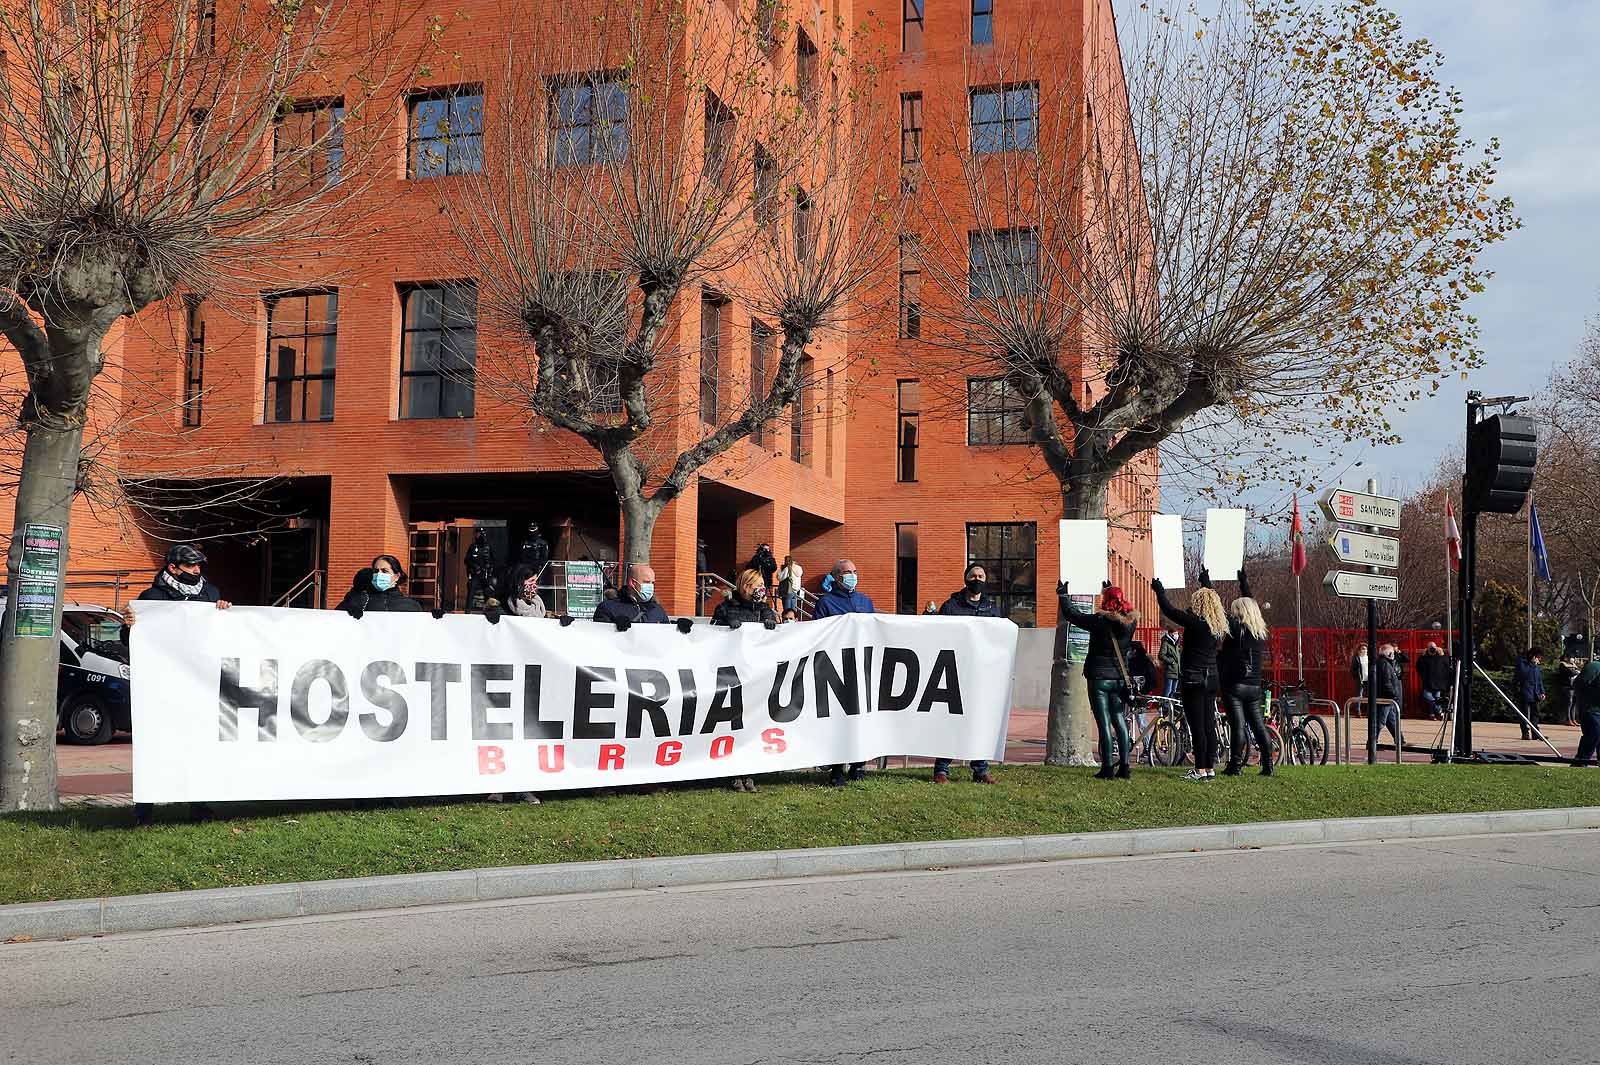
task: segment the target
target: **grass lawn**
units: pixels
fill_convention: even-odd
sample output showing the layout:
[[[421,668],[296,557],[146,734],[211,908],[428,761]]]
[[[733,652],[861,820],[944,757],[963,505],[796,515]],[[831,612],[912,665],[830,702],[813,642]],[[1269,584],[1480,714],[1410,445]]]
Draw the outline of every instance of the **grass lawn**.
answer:
[[[398,809],[354,810],[346,804],[253,804],[222,807],[228,818],[188,824],[184,807],[160,809],[155,829],[133,832],[131,809],[0,816],[0,903],[565,861],[1293,819],[1600,805],[1600,773],[1567,768],[1430,766],[1286,767],[1264,780],[1251,768],[1244,777],[1203,785],[1180,781],[1180,770],[1139,770],[1131,782],[1093,780],[1090,770],[1017,765],[996,767],[997,787],[974,787],[960,766],[951,785],[935,788],[926,769],[872,773],[866,782],[841,789],[826,789],[813,774],[763,778],[756,796],[705,785],[599,798],[550,796],[539,806],[489,804],[475,800],[417,800]]]

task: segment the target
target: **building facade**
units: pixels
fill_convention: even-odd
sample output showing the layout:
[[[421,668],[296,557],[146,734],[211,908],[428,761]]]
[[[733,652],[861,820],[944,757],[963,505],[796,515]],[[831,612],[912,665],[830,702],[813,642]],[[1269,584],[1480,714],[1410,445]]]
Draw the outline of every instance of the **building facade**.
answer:
[[[213,576],[236,602],[333,605],[374,554],[391,553],[409,564],[412,595],[451,609],[465,605],[465,551],[480,528],[501,565],[510,562],[535,523],[557,559],[616,561],[622,527],[616,493],[596,452],[581,440],[532,416],[512,396],[475,387],[459,370],[495,342],[480,332],[466,279],[445,268],[454,235],[438,221],[437,188],[493,153],[492,60],[506,31],[496,3],[438,5],[471,16],[451,22],[444,45],[460,57],[448,74],[399,95],[393,151],[374,153],[372,235],[324,252],[339,262],[306,264],[307,276],[341,278],[242,297],[189,293],[130,321],[113,352],[121,390],[102,399],[140,429],[110,445],[154,499],[209,485],[211,502],[195,511],[172,506],[159,526],[122,508],[81,508],[74,520],[72,570],[150,572],[167,538],[206,535]],[[1000,381],[931,371],[916,334],[916,279],[903,263],[886,269],[871,301],[898,308],[895,316],[861,319],[813,344],[804,390],[792,413],[708,464],[656,523],[652,551],[659,597],[674,614],[695,610],[699,571],[731,577],[763,542],[803,564],[812,591],[837,557],[852,556],[879,610],[917,613],[958,589],[967,560],[983,561],[1007,615],[1024,624],[1054,624],[1060,488],[1018,431],[1017,402]],[[970,97],[965,71],[972,53],[1041,34],[1068,57],[1116,44],[1108,3],[1083,0],[806,0],[783,22],[771,61],[794,78],[817,50],[873,50],[889,57],[876,102],[902,113],[902,160],[911,171],[936,147],[937,130],[920,126],[921,100]],[[669,388],[701,399],[748,388],[772,338],[751,310],[707,288],[679,299],[676,345],[700,353],[701,365],[674,366]],[[1149,568],[1148,541],[1113,533],[1113,579],[1141,596]],[[1113,491],[1119,513],[1153,500],[1154,464]],[[136,418],[156,395],[169,398],[168,409]],[[337,116],[297,111],[292,121],[313,124]],[[448,146],[427,150],[445,124],[452,128]],[[251,485],[230,499],[228,484]]]

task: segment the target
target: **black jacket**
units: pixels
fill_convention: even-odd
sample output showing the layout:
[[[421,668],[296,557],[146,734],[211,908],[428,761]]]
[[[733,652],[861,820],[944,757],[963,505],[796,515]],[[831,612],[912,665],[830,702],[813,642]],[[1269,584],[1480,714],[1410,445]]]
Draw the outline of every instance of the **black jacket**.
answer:
[[[203,576],[199,592],[192,596],[185,596],[165,583],[159,572],[151,586],[139,594],[137,599],[141,601],[167,601],[216,603],[221,600],[220,590]]]
[[[632,588],[626,588],[620,591],[616,599],[603,600],[595,610],[593,620],[603,622],[629,621],[635,623],[668,624],[670,619],[662,606],[653,598],[642,604],[634,600]]]
[[[712,624],[725,626],[735,622],[741,625],[746,623],[763,624],[767,622],[776,623],[777,617],[773,609],[764,602],[759,603],[741,598],[735,593],[719,602],[713,613]]]
[[[999,617],[994,599],[985,596],[980,598],[977,603],[970,602],[964,589],[951,594],[938,610],[938,614],[944,616],[983,617]]]
[[[1127,663],[1131,677],[1136,680],[1143,679],[1142,691],[1147,694],[1155,692],[1158,687],[1158,672],[1156,664],[1148,653],[1138,641],[1132,643],[1132,653]]]
[[[1427,691],[1441,692],[1449,690],[1452,680],[1452,667],[1449,657],[1443,654],[1432,654],[1424,653],[1416,662],[1416,670],[1422,688]]]
[[[1265,654],[1265,642],[1255,638],[1237,619],[1229,618],[1229,632],[1218,652],[1218,666],[1220,682],[1224,687],[1243,686],[1260,686],[1262,682],[1261,670]]]
[[[1212,632],[1208,624],[1196,614],[1173,606],[1168,599],[1164,587],[1153,585],[1162,614],[1183,629],[1181,656],[1181,683],[1186,686],[1203,685],[1215,690],[1217,683],[1217,655],[1221,641]]]
[[[770,548],[760,548],[755,553],[748,564],[748,568],[756,569],[762,574],[765,582],[770,584],[774,574],[778,568],[778,562]]]
[[[364,612],[372,611],[389,612],[421,612],[425,609],[419,602],[406,595],[397,588],[391,588],[382,592],[369,587],[350,590],[336,609],[348,611],[354,606],[358,607]]]
[[[1091,680],[1124,679],[1123,665],[1129,660],[1138,615],[1123,616],[1104,611],[1084,612],[1074,607],[1068,597],[1062,596],[1059,601],[1060,610],[1072,624],[1087,631],[1090,636],[1083,676]],[[1120,650],[1121,664],[1117,658]]]
[[[1377,694],[1380,699],[1390,699],[1400,701],[1403,691],[1403,669],[1408,657],[1398,651],[1393,658],[1380,655],[1375,659],[1376,665]]]

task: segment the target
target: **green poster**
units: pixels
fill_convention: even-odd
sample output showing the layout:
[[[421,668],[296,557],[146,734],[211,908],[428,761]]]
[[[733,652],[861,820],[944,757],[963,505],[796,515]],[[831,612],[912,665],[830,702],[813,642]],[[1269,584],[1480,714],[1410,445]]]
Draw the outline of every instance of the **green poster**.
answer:
[[[18,637],[37,638],[54,638],[62,569],[61,561],[63,530],[56,526],[30,523],[24,526],[24,540],[14,616],[14,632]]]
[[[598,562],[567,562],[566,567],[566,612],[571,617],[585,619],[591,618],[603,599],[603,569]]]

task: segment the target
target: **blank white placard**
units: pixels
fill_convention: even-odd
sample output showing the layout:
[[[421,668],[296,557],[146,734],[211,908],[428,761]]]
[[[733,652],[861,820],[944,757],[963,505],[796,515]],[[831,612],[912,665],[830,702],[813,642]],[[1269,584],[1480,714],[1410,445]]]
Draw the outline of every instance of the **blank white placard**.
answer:
[[[1103,582],[1108,579],[1108,540],[1107,521],[1103,519],[1089,520],[1061,520],[1060,525],[1060,579],[1068,584],[1074,595],[1098,595]]]
[[[1182,519],[1180,515],[1169,515],[1157,514],[1151,516],[1151,524],[1154,577],[1169,589],[1185,587]]]
[[[1207,509],[1203,561],[1213,580],[1234,580],[1238,571],[1243,568],[1245,540],[1246,511],[1242,509]]]

